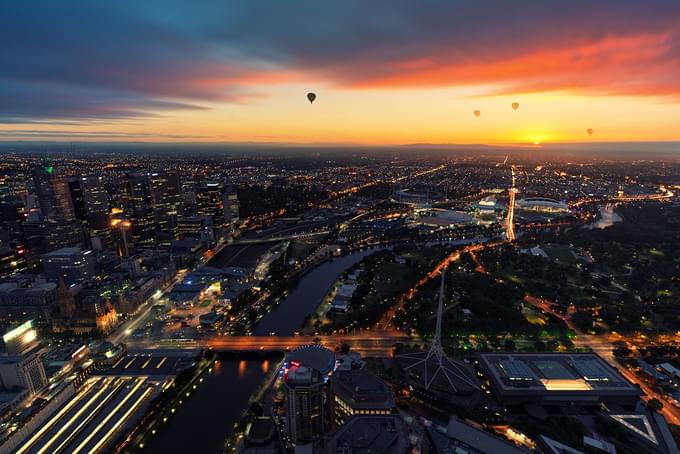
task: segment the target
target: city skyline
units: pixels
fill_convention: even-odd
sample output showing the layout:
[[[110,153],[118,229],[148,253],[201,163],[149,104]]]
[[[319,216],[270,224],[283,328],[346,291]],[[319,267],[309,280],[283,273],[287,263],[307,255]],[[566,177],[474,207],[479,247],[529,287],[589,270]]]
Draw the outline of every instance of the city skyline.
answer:
[[[151,453],[183,452],[237,454],[500,454],[680,454],[680,0],[563,2],[543,0],[223,1],[133,0],[28,0],[3,4],[0,13],[0,453]]]
[[[96,6],[85,2],[64,9],[50,2],[13,3],[5,6],[0,64],[0,140],[198,142],[237,142],[390,145],[415,143],[502,144],[680,141],[680,50],[678,44],[680,6],[668,0],[642,3],[600,1],[585,7],[532,1],[518,6],[492,1],[480,4],[432,3],[416,7],[406,2],[372,5],[344,3],[321,7],[310,1],[283,5],[268,1],[234,5],[211,3],[189,6],[176,1],[157,5],[126,2]],[[312,105],[306,98],[308,91],[318,94]]]

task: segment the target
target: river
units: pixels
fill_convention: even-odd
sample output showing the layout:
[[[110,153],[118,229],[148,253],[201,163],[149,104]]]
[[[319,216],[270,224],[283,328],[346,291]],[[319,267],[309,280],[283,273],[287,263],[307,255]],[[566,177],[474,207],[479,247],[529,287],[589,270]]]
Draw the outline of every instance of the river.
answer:
[[[222,357],[212,372],[204,376],[204,380],[193,395],[179,407],[177,412],[168,422],[167,426],[146,444],[144,451],[154,453],[181,452],[214,453],[221,452],[222,444],[246,407],[250,396],[259,388],[271,367],[275,367],[276,359],[251,359],[239,360]],[[273,331],[280,335],[291,335],[301,328],[307,315],[314,312],[324,297],[341,273],[366,256],[375,253],[377,249],[356,252],[324,263],[305,275],[282,303],[265,316],[255,330],[255,335],[265,334]]]
[[[306,317],[317,309],[322,300],[341,273],[368,255],[374,253],[378,249],[355,252],[322,264],[304,276],[281,304],[265,315],[255,329],[254,335],[267,335],[273,332],[281,336],[291,336],[302,327]]]
[[[610,227],[616,223],[623,221],[622,217],[615,212],[616,204],[608,204],[600,207],[600,218],[594,222],[586,226],[586,228],[591,229],[604,229]]]
[[[270,368],[276,366],[277,362],[276,358],[239,360],[231,358],[220,357],[211,372],[204,375],[204,380],[191,397],[178,407],[177,413],[170,418],[166,426],[154,437],[147,441],[144,451],[154,453],[188,452],[203,453],[222,453],[222,444],[231,432],[234,424],[238,421],[242,412],[247,406],[250,397],[263,382]]]

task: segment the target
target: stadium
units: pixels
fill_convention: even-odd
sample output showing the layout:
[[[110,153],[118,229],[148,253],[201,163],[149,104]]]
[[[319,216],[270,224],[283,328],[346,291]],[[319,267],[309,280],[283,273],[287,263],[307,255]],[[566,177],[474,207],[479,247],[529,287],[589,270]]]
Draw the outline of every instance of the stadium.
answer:
[[[569,208],[567,204],[553,199],[541,197],[532,197],[530,198],[525,198],[517,201],[517,208],[524,211],[530,211],[544,213],[569,213]]]

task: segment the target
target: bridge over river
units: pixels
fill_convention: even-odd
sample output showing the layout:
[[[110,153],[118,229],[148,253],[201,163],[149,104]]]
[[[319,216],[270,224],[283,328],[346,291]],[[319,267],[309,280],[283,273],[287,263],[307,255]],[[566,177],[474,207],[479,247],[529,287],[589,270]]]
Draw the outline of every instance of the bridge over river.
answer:
[[[239,336],[218,335],[208,336],[197,339],[165,339],[159,340],[137,339],[128,339],[126,343],[129,349],[169,348],[211,348],[217,351],[228,352],[280,352],[284,353],[305,345],[319,343],[332,350],[338,348],[343,344],[348,344],[352,350],[357,352],[366,357],[392,357],[393,348],[396,343],[412,342],[416,340],[403,333],[396,331],[364,331],[356,334],[341,334],[322,336]]]

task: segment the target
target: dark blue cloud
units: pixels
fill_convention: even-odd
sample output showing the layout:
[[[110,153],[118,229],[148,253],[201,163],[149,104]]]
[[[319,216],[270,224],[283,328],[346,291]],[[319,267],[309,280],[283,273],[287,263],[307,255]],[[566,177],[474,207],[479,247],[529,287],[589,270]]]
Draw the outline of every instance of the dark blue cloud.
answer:
[[[218,101],[240,101],[260,94],[257,82],[259,74],[293,71],[327,79],[332,84],[355,86],[398,83],[454,85],[468,82],[455,68],[491,65],[545,50],[566,51],[609,39],[658,35],[662,37],[654,56],[654,71],[637,68],[611,82],[622,89],[643,85],[637,92],[644,94],[648,83],[657,83],[669,94],[680,93],[679,58],[680,1],[674,0],[635,1],[613,0],[587,2],[483,0],[479,1],[345,0],[336,2],[259,0],[236,1],[208,0],[193,2],[174,0],[82,0],[65,2],[24,0],[2,2],[0,17],[0,121],[78,120],[141,117],[179,108],[205,108]],[[532,79],[528,70],[525,83],[550,89],[562,83],[555,74],[539,73]],[[567,75],[575,85],[596,85],[603,77]],[[424,78],[411,63],[426,60],[423,72],[441,71],[441,77]],[[603,64],[619,64],[620,55],[602,55]],[[499,76],[483,69],[479,73],[481,81],[493,80]],[[595,59],[599,56],[575,54],[574,66],[583,58]]]

